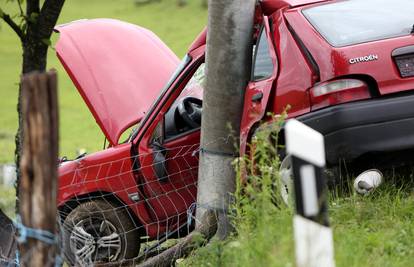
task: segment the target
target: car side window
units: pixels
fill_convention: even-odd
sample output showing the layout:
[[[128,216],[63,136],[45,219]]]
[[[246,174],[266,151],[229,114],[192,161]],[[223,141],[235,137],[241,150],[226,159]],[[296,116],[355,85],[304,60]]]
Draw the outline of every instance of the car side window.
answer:
[[[201,124],[202,99],[203,95],[203,89],[205,85],[205,65],[203,62],[194,73],[177,98],[166,113],[164,121],[165,125],[165,139],[170,139],[181,135],[196,129],[200,128]]]
[[[270,77],[273,73],[274,67],[270,53],[269,48],[268,40],[265,27],[262,27],[254,53],[254,63],[253,67],[252,80],[255,81],[265,79]]]

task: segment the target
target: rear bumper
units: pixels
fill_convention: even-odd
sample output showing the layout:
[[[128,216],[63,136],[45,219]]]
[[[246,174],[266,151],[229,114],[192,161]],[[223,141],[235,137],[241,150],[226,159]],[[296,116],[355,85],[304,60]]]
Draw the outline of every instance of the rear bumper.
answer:
[[[313,112],[296,118],[321,133],[325,136],[325,144],[328,164],[332,165],[337,164],[340,160],[351,161],[367,153],[379,153],[405,150],[414,148],[414,95],[408,95],[382,99],[376,99],[340,105]]]

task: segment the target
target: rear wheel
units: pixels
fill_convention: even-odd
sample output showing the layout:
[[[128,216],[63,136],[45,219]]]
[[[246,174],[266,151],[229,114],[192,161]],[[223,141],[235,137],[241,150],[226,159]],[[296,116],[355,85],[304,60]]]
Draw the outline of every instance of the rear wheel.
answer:
[[[81,204],[69,213],[64,222],[63,237],[63,248],[66,260],[72,265],[88,266],[96,262],[114,262],[126,259],[132,258],[138,255],[140,247],[139,241],[139,232],[129,212],[124,208],[115,207],[105,200],[98,200],[84,203]]]

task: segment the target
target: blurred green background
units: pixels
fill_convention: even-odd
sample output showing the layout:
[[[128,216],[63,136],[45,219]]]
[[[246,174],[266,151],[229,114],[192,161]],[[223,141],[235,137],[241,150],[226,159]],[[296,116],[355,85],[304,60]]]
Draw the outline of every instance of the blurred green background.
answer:
[[[190,0],[186,6],[178,6],[176,0],[164,0],[154,1],[150,4],[138,4],[133,0],[67,0],[63,8],[58,24],[65,23],[75,20],[86,18],[115,18],[145,27],[153,31],[181,58],[193,40],[205,26],[207,21],[207,10],[202,7],[201,1]],[[91,114],[56,57],[53,48],[49,50],[48,67],[57,69],[59,77],[60,130],[60,154],[72,158],[76,156],[76,151],[81,148],[91,152],[99,150],[103,147],[104,137]],[[0,163],[6,163],[13,162],[14,156],[14,138],[17,127],[17,113],[16,109],[18,84],[21,68],[21,46],[16,34],[1,20],[0,25]],[[17,3],[6,0],[0,0],[0,6],[5,12],[15,15],[17,14]],[[52,48],[58,37],[56,33],[52,38]]]

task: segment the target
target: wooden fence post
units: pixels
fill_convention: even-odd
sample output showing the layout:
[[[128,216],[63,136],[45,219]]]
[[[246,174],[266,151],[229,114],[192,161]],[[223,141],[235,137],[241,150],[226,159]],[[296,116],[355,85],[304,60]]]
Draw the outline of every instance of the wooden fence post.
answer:
[[[22,77],[22,99],[23,141],[21,161],[21,176],[19,192],[21,223],[19,227],[19,236],[20,266],[53,266],[55,262],[55,256],[57,252],[56,244],[53,240],[56,229],[56,221],[57,209],[56,205],[58,150],[58,116],[57,93],[57,77],[55,71],[44,73],[32,73]]]

